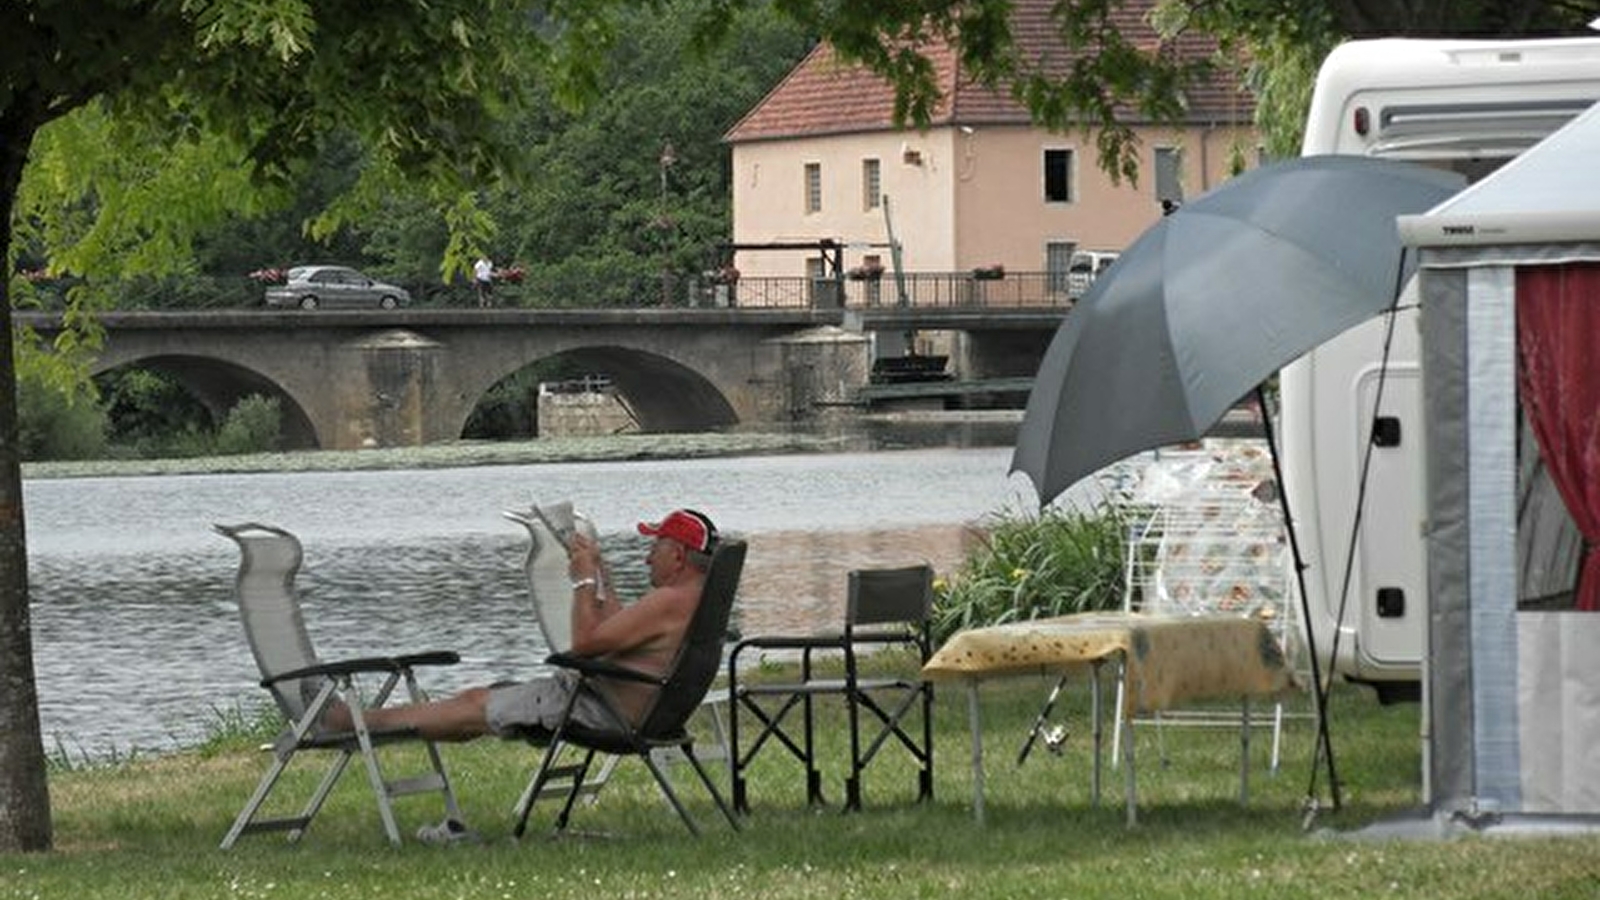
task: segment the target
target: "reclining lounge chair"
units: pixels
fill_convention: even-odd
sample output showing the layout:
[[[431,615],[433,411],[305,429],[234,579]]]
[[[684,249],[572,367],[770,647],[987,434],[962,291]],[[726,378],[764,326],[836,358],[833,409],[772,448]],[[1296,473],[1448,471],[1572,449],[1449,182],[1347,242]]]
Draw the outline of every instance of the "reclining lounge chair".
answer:
[[[402,842],[391,804],[392,798],[422,792],[441,792],[448,821],[460,821],[460,811],[436,745],[409,730],[374,732],[367,727],[361,711],[383,706],[403,680],[409,701],[426,700],[413,671],[417,666],[455,664],[459,655],[447,651],[324,662],[318,658],[306,629],[294,585],[303,557],[300,541],[291,533],[271,526],[251,523],[214,528],[237,544],[242,554],[234,594],[261,678],[260,684],[269,691],[289,724],[272,745],[274,761],[222,840],[221,849],[230,849],[242,834],[284,829],[296,841],[309,826],[353,756],[360,755],[365,766],[385,832],[392,845]],[[297,816],[257,817],[279,778],[301,751],[330,751],[337,755],[324,777]],[[390,781],[383,775],[377,752],[378,745],[423,740],[432,771],[413,778]],[[336,699],[347,704],[354,724],[350,731],[329,732],[317,727],[321,716]],[[366,696],[358,676],[379,676],[377,691]]]

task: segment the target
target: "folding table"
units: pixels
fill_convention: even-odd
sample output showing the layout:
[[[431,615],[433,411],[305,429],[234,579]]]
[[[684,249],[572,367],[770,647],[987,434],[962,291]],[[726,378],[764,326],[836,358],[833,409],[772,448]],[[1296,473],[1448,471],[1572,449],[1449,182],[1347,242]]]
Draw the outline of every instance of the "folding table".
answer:
[[[1093,751],[1092,799],[1099,803],[1103,738],[1100,677],[1104,664],[1113,663],[1123,686],[1121,706],[1116,712],[1128,737],[1122,743],[1127,824],[1136,824],[1136,783],[1132,725],[1135,714],[1159,711],[1187,701],[1211,698],[1269,696],[1291,688],[1295,680],[1275,637],[1261,620],[1235,615],[1153,616],[1134,613],[1088,613],[967,630],[954,635],[923,667],[925,680],[961,681],[967,687],[974,781],[974,813],[980,824],[984,819],[984,780],[978,692],[981,682],[991,678],[1035,674],[1061,675],[1088,669],[1092,693]],[[1241,713],[1241,798],[1248,796],[1249,703]]]

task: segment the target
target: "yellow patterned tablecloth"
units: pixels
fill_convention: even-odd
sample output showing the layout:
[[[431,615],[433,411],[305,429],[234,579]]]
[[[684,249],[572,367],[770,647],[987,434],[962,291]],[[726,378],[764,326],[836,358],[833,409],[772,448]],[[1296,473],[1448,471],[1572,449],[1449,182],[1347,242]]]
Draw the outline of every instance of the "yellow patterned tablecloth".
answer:
[[[1124,694],[1123,716],[1168,709],[1186,701],[1206,698],[1272,695],[1292,687],[1294,680],[1277,642],[1263,622],[1234,615],[1161,617],[1127,613],[1087,613],[969,630],[954,635],[925,665],[921,674],[927,680],[976,679],[1033,672],[1062,672],[1125,654],[1128,688]]]

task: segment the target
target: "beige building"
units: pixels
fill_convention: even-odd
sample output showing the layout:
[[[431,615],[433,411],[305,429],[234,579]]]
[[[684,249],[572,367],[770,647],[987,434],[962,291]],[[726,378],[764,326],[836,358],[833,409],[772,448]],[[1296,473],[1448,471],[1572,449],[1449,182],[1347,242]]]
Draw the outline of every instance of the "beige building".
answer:
[[[891,86],[862,68],[841,65],[829,47],[821,44],[724,136],[732,149],[733,243],[741,244],[842,242],[845,271],[876,261],[890,268],[890,228],[903,249],[902,272],[959,276],[980,268],[1003,267],[1007,280],[1031,276],[1053,293],[1064,289],[1068,261],[1075,250],[1121,250],[1162,214],[1161,200],[1196,196],[1226,179],[1236,158],[1254,165],[1257,157],[1252,99],[1225,76],[1187,95],[1188,118],[1180,128],[1132,121],[1140,140],[1140,180],[1116,184],[1099,166],[1092,134],[1050,132],[1032,125],[1026,110],[1003,91],[987,90],[966,80],[950,47],[931,50],[944,98],[924,131],[895,128]],[[741,249],[733,261],[743,279],[829,275],[822,251]],[[1070,58],[1055,40],[1048,18],[1049,0],[1019,0],[1013,23],[1019,43],[1041,57],[1047,50],[1065,66]],[[1139,41],[1157,41],[1138,10],[1130,10],[1121,30]],[[1212,41],[1192,36],[1178,39],[1173,52],[1196,55],[1214,53]]]

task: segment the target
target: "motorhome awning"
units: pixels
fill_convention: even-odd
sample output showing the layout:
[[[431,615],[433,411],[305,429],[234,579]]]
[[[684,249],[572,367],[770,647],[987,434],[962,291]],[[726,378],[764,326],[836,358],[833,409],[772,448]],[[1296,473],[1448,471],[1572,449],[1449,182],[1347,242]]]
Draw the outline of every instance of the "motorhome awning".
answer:
[[[1547,139],[1481,181],[1424,214],[1398,217],[1401,241],[1413,247],[1477,246],[1499,244],[1511,245],[1550,242],[1600,242],[1600,178],[1574,178],[1575,173],[1592,172],[1596,160],[1600,160],[1600,104],[1595,105]],[[1569,247],[1575,258],[1594,259],[1591,254]]]

